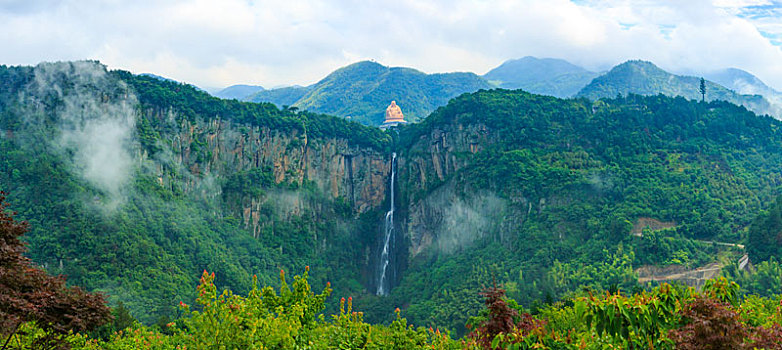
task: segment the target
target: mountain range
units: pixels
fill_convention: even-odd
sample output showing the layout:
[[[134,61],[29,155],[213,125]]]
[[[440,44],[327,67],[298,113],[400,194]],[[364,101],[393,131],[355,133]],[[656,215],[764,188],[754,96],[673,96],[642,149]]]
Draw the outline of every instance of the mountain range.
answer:
[[[304,87],[298,86],[258,91],[239,97],[248,90],[243,86],[230,87],[217,94],[254,102],[270,102],[280,106],[290,106],[315,112],[347,117],[367,125],[381,125],[385,108],[394,99],[401,108],[409,122],[418,121],[451,99],[463,93],[492,88],[521,89],[529,92],[563,98],[584,97],[592,99],[608,98],[628,94],[681,96],[690,99],[700,99],[699,84],[700,77],[671,74],[649,62],[634,60],[619,64],[607,72],[599,73],[588,70],[560,59],[527,57],[509,60],[481,76],[471,73],[426,74],[410,68],[388,67],[369,61],[359,62],[339,69],[313,85]],[[770,88],[750,73],[735,68],[706,74],[707,82],[706,100],[721,99],[741,105],[757,113],[782,117],[782,94]]]
[[[60,62],[28,67],[0,67],[0,187],[19,219],[29,221],[29,257],[53,274],[67,274],[70,283],[106,293],[111,304],[123,303],[144,324],[165,323],[178,314],[177,302],[192,303],[201,271],[214,272],[216,288],[246,293],[253,289],[253,275],[264,285],[278,285],[283,272],[309,270],[310,282],[318,289],[330,284],[336,296],[350,296],[369,322],[391,322],[398,306],[413,325],[448,328],[458,335],[466,334],[465,324],[483,308],[478,292],[493,281],[506,287],[508,295],[530,310],[544,310],[548,302],[583,290],[640,289],[639,274],[654,268],[690,269],[709,264],[730,266],[746,253],[755,264],[782,254],[778,231],[754,229],[754,218],[772,205],[782,183],[782,122],[727,102],[629,94],[596,103],[585,98],[564,99],[499,88],[462,94],[418,122],[388,131],[320,113],[212,97],[190,85],[108,69],[97,62]],[[378,77],[392,77],[395,71],[372,63],[363,65]],[[388,268],[388,295],[377,295],[380,273]],[[326,313],[338,313],[339,298],[332,299]],[[421,83],[430,82],[424,73],[405,71],[418,76]]]
[[[380,125],[383,121],[386,107],[394,100],[402,107],[407,120],[413,122],[420,120],[438,107],[446,104],[448,100],[463,93],[492,88],[490,84],[480,77],[472,73],[459,73],[427,74],[410,68],[388,67],[369,61],[363,61],[339,69],[313,85],[305,87],[291,87],[280,89],[262,91],[244,98],[252,102],[272,102],[279,106],[287,105],[315,112],[347,117],[367,125]]]

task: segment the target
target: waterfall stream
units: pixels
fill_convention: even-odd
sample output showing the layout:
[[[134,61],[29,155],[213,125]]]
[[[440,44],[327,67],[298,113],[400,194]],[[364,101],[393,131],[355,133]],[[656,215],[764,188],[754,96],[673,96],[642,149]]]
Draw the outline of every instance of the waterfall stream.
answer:
[[[395,151],[392,155],[390,185],[390,202],[389,209],[385,216],[383,243],[383,247],[380,256],[378,268],[378,274],[376,295],[387,295],[390,289],[390,279],[392,276],[394,265],[392,264],[394,243],[396,237],[394,237],[395,230],[394,225],[395,195],[396,155]]]

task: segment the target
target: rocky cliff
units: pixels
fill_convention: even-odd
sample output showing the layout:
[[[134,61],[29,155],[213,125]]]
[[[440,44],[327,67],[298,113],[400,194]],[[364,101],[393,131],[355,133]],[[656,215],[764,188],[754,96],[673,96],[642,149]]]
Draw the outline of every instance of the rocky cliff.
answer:
[[[409,258],[413,259],[431,247],[441,253],[451,253],[470,245],[473,240],[489,233],[502,223],[503,212],[506,206],[504,200],[487,191],[477,189],[459,173],[473,162],[476,154],[494,142],[494,136],[489,128],[482,123],[463,123],[458,121],[440,124],[418,135],[409,147],[401,152],[399,163],[403,207],[407,209],[407,216],[403,224],[409,246]]]
[[[269,170],[275,184],[295,189],[310,183],[332,200],[342,199],[358,214],[380,206],[385,199],[388,172],[391,168],[385,153],[374,149],[352,145],[345,139],[335,137],[325,138],[314,138],[296,130],[284,132],[266,127],[244,125],[221,119],[189,121],[170,112],[157,110],[145,112],[145,118],[155,119],[149,124],[157,125],[160,132],[162,152],[153,156],[144,156],[155,163],[156,175],[161,186],[169,187],[184,183],[183,191],[190,192],[201,190],[206,197],[216,197],[221,195],[219,186],[208,185],[214,180],[225,179],[235,173],[260,169]],[[238,214],[255,236],[259,233],[259,212],[263,203],[274,198],[270,193],[239,198],[240,203],[226,203],[231,207],[240,206]],[[295,211],[306,203],[297,198],[289,209]]]

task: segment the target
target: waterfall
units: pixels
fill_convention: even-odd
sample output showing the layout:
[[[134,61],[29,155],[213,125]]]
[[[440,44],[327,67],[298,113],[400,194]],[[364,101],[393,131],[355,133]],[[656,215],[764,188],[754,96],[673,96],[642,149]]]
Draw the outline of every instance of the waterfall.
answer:
[[[378,266],[378,274],[376,295],[387,295],[391,286],[391,282],[394,266],[391,262],[393,256],[392,252],[394,247],[395,235],[394,221],[395,201],[395,191],[396,161],[396,152],[392,153],[390,185],[390,202],[389,209],[385,216],[383,244]]]

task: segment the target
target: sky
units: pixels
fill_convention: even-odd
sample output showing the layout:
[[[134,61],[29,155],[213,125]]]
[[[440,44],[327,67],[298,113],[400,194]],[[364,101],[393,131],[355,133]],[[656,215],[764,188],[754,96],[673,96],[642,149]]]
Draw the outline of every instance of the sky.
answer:
[[[685,0],[663,1],[641,0],[439,0],[435,1],[413,0],[383,1],[363,0],[323,1],[311,0],[189,0],[0,0],[0,65],[33,65],[43,61],[97,59],[113,69],[124,69],[136,73],[152,73],[210,89],[241,83],[269,87],[313,84],[337,68],[362,60],[373,60],[385,65],[412,67],[428,73],[466,71],[483,74],[507,60],[527,56],[561,58],[595,71],[602,71],[630,59],[646,59],[671,72],[696,74],[729,67],[744,69],[782,92],[782,0]]]

